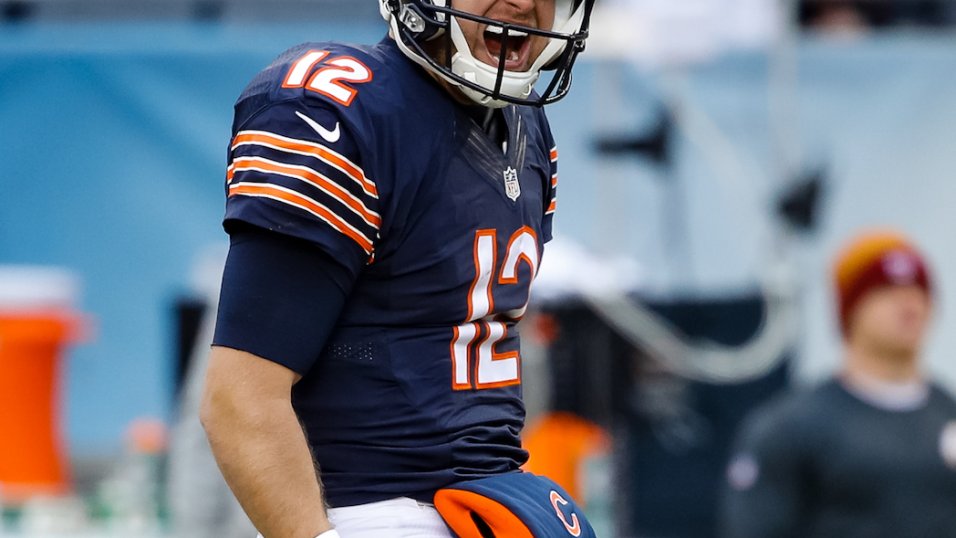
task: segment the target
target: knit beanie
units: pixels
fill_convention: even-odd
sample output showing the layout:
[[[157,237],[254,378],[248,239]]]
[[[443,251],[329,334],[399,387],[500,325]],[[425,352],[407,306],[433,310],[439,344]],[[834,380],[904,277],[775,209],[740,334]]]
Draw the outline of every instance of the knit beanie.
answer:
[[[892,285],[917,285],[929,294],[931,290],[931,283],[926,264],[922,256],[906,237],[898,233],[890,231],[870,231],[859,236],[846,246],[838,256],[834,265],[834,275],[841,327],[843,334],[847,334],[850,319],[853,309],[865,294],[877,287]]]

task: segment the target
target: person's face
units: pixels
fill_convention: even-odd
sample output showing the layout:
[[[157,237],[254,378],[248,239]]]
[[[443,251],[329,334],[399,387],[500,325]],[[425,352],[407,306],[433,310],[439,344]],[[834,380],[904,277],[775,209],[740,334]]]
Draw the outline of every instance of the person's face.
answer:
[[[451,6],[461,11],[507,23],[512,23],[543,30],[552,30],[555,16],[555,0],[452,0]],[[498,68],[500,51],[504,45],[503,35],[488,31],[488,25],[458,18],[459,24],[473,55],[477,60]],[[546,46],[548,39],[538,36],[508,38],[508,55],[505,62],[505,69],[511,71],[527,71]]]
[[[926,292],[917,285],[907,286],[886,286],[874,289],[861,298],[851,314],[849,331],[850,338],[859,338],[868,347],[891,355],[914,356],[918,353],[928,326],[931,312],[930,300]]]

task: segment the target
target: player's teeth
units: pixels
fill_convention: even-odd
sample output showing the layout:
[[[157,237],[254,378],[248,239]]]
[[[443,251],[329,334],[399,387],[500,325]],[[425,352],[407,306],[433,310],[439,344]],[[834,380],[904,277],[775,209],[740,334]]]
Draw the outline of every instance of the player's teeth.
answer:
[[[517,51],[511,50],[513,51],[510,51],[508,60],[511,61],[516,61],[519,59],[519,55]]]
[[[502,27],[489,25],[486,29],[486,32],[498,35],[504,35],[504,28]],[[513,29],[508,29],[508,37],[528,37],[528,33],[519,30]]]

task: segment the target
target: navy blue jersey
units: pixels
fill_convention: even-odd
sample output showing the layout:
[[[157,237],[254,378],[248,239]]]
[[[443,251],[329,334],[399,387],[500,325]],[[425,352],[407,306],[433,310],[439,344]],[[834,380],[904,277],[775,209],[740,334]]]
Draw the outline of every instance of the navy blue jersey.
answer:
[[[550,230],[555,201],[557,154],[542,108],[512,107],[503,110],[508,135],[504,145],[490,138],[453,98],[387,38],[374,47],[357,47],[334,43],[310,43],[288,50],[250,84],[238,101],[229,156],[226,223],[241,221],[317,244],[356,276],[354,286],[324,352],[305,363],[268,357],[304,375],[293,391],[293,402],[320,467],[329,505],[344,507],[403,495],[430,501],[436,489],[456,482],[516,470],[527,458],[518,440],[524,417],[517,321],[522,317]]]

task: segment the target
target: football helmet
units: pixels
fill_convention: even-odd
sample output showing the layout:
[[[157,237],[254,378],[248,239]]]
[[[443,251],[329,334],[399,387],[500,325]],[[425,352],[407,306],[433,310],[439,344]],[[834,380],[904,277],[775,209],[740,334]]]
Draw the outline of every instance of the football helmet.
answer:
[[[500,108],[510,103],[540,106],[557,101],[568,93],[571,83],[571,70],[578,55],[584,50],[594,0],[555,0],[555,15],[552,29],[540,29],[478,16],[452,7],[452,0],[380,0],[380,10],[402,52],[413,61],[460,89],[464,95],[482,106]],[[500,50],[492,52],[499,57],[496,66],[478,60],[469,46],[458,19],[473,21],[486,26],[486,38],[500,43]],[[532,58],[528,71],[513,71],[506,69],[508,59],[513,59],[529,36],[539,36],[547,39],[547,44],[537,58]],[[551,79],[539,94],[532,93],[543,71],[552,71]],[[440,39],[446,40],[438,46],[429,44]]]

